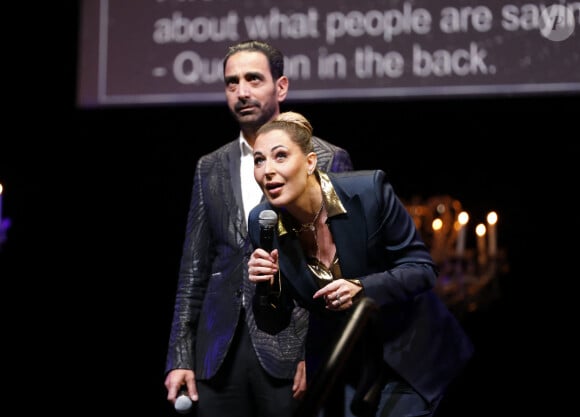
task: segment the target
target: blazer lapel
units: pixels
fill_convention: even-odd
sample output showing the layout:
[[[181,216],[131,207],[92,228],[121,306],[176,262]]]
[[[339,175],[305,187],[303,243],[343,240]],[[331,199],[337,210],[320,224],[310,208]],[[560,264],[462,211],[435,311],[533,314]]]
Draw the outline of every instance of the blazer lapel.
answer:
[[[347,212],[333,217],[329,218],[327,222],[331,231],[336,248],[342,273],[345,278],[356,278],[360,273],[360,267],[364,268],[366,266],[367,250],[367,232],[366,225],[364,221],[364,211],[360,197],[356,194],[352,199],[337,189],[337,192]]]
[[[235,220],[236,227],[240,232],[244,240],[247,236],[247,229],[246,220],[244,219],[242,207],[243,207],[243,201],[241,188],[240,165],[241,154],[238,141],[233,141],[224,155],[228,159],[227,163],[229,174],[229,178],[232,189],[232,193],[236,204],[230,205],[230,218]],[[219,198],[227,199],[232,198],[226,194],[227,195],[219,196]]]
[[[311,299],[313,295],[318,289],[317,285],[307,266],[305,257],[303,251],[297,238],[291,234],[279,237],[280,252],[279,262],[281,270],[285,271],[285,276],[298,294],[300,299],[304,300],[306,303],[320,307],[324,305],[323,301]]]

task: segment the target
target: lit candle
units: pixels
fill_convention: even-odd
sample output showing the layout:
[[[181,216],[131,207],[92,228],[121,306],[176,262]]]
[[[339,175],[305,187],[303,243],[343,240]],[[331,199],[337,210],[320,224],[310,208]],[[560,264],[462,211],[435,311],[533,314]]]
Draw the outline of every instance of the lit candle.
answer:
[[[456,244],[456,255],[459,257],[463,256],[465,247],[466,235],[466,225],[469,220],[469,216],[467,212],[463,211],[459,213],[457,222],[458,232]]]
[[[435,218],[432,223],[432,228],[434,231],[436,233],[442,230],[443,224],[443,222],[441,218]]]
[[[441,218],[435,218],[432,222],[433,237],[432,246],[432,255],[435,261],[435,262],[439,262],[443,260],[442,254],[444,245],[443,240],[443,222]]]
[[[477,244],[478,262],[481,266],[486,263],[486,243],[485,239],[486,231],[486,227],[482,222],[476,226]]]
[[[1,183],[0,186],[0,227],[2,223],[2,197],[3,187]]]
[[[488,245],[489,245],[488,249],[490,257],[495,257],[497,254],[497,241],[496,226],[498,218],[497,214],[494,210],[488,213],[487,217],[488,229],[487,227],[488,233]]]

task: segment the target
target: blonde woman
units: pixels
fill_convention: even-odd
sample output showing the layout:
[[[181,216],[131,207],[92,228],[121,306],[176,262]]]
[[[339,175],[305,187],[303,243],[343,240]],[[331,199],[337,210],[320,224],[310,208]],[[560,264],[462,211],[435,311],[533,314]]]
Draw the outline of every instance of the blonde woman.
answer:
[[[326,173],[317,169],[317,156],[312,147],[312,127],[306,118],[295,112],[286,112],[261,127],[254,144],[254,176],[268,200],[253,209],[249,217],[249,235],[255,249],[248,262],[249,280],[253,283],[268,282],[276,284],[268,307],[256,307],[256,317],[264,317],[264,322],[284,319],[297,304],[310,312],[310,324],[306,349],[307,375],[313,375],[354,305],[362,297],[370,297],[380,306],[379,323],[379,342],[383,361],[381,365],[381,394],[375,405],[373,415],[385,417],[429,416],[434,413],[448,385],[462,370],[472,354],[472,344],[454,317],[432,290],[438,273],[427,248],[421,239],[410,216],[396,195],[384,172],[379,170]],[[277,215],[277,225],[271,253],[260,248],[260,212],[272,209]],[[356,387],[359,379],[361,352],[356,351],[350,357],[347,369],[349,382]]]

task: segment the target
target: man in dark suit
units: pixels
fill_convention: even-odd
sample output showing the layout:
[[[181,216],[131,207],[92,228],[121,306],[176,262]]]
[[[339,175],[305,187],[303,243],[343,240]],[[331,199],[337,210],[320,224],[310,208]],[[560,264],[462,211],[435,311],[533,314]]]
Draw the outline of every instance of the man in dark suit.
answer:
[[[247,41],[228,48],[223,67],[227,104],[240,126],[241,132],[239,137],[198,160],[196,168],[175,301],[174,313],[167,355],[165,385],[168,391],[167,400],[174,402],[180,388],[186,386],[190,397],[197,402],[197,415],[215,417],[225,416],[258,417],[292,416],[296,398],[300,398],[306,387],[304,360],[304,341],[307,331],[309,313],[297,307],[288,326],[278,333],[270,334],[257,328],[251,306],[255,286],[248,283],[247,262],[252,249],[247,236],[247,217],[251,209],[264,198],[254,178],[252,149],[258,128],[280,114],[280,105],[287,97],[289,81],[283,72],[283,54],[265,42]],[[345,150],[318,138],[313,138],[320,169],[327,171],[352,170],[351,158]]]

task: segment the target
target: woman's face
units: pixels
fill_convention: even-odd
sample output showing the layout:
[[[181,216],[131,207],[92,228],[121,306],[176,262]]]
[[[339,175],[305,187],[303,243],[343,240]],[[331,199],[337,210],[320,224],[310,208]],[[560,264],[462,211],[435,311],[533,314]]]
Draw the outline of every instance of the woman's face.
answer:
[[[289,206],[296,204],[305,193],[309,169],[315,169],[310,166],[312,158],[307,157],[296,143],[290,139],[289,135],[285,131],[277,129],[262,134],[257,137],[253,148],[254,160],[254,176],[269,201],[276,207]]]

